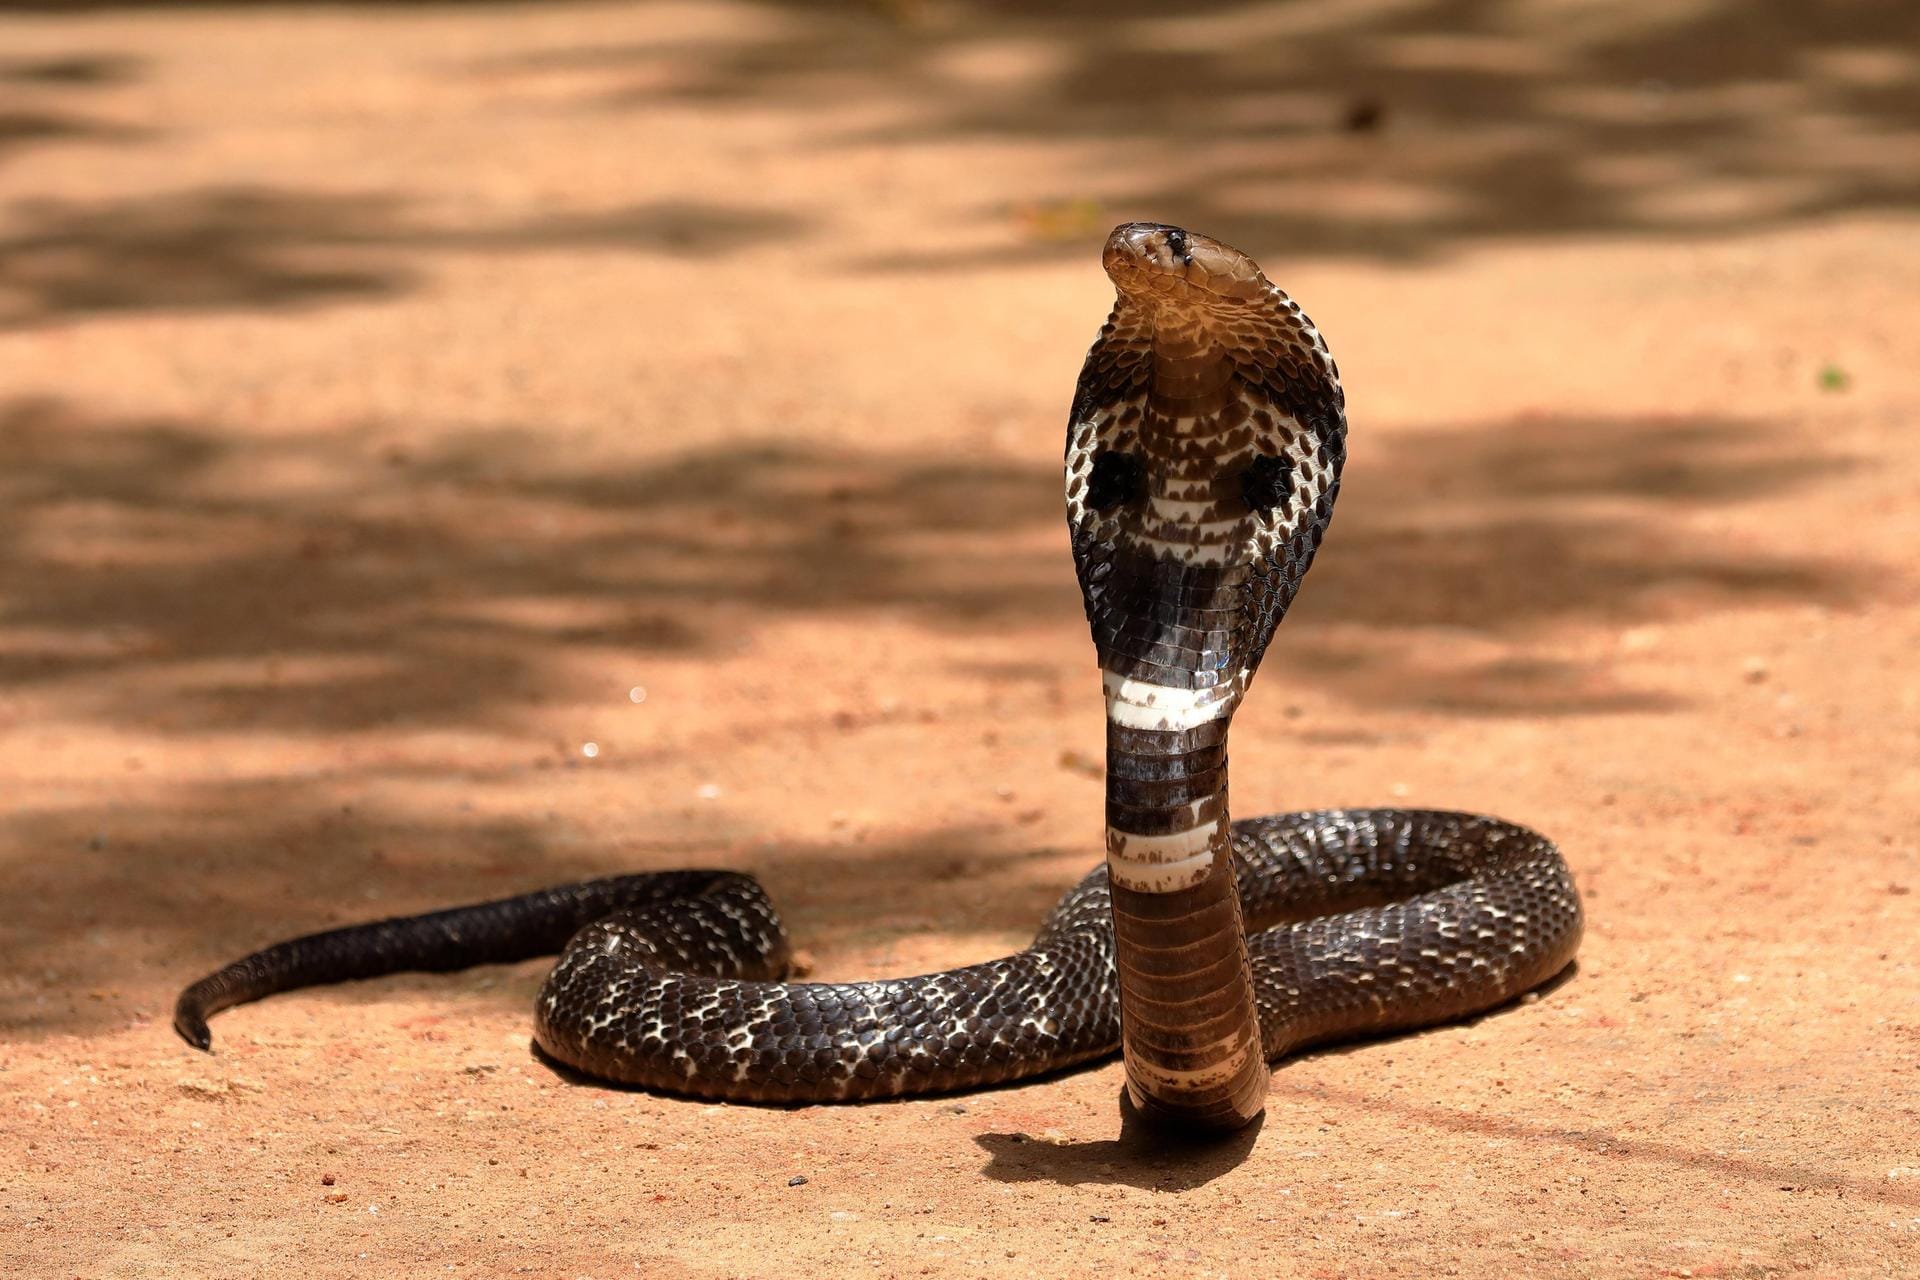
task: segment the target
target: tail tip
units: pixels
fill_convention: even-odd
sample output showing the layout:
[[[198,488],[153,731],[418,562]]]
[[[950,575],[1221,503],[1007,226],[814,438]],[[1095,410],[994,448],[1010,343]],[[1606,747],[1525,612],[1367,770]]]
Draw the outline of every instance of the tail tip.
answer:
[[[211,1033],[205,1019],[197,1013],[182,1010],[176,1012],[173,1025],[180,1037],[194,1048],[204,1052],[211,1053]]]

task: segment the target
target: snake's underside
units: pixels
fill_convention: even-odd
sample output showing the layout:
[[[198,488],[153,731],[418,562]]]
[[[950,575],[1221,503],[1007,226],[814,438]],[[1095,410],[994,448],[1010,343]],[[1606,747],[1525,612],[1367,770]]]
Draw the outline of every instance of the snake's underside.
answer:
[[[1137,222],[1116,229],[1104,252],[1117,303],[1081,369],[1067,432],[1065,494],[1075,565],[1101,671],[1107,718],[1106,862],[1062,898],[1025,952],[934,976],[850,984],[787,983],[790,949],[771,903],[751,878],[721,870],[627,876],[293,939],[231,964],[181,993],[174,1024],[193,1045],[209,1047],[209,1014],[279,990],[408,970],[438,970],[562,953],[537,1000],[535,1038],[553,1058],[599,1078],[694,1095],[769,1102],[838,1101],[967,1088],[1051,1071],[1121,1049],[1131,1098],[1149,1116],[1194,1128],[1243,1126],[1262,1109],[1269,1061],[1303,1045],[1455,1019],[1507,1002],[1569,963],[1582,933],[1581,905],[1559,851],[1541,835],[1488,817],[1435,811],[1325,810],[1231,822],[1227,808],[1227,735],[1234,714],[1329,525],[1346,455],[1345,395],[1327,345],[1306,315],[1241,252],[1181,229]]]

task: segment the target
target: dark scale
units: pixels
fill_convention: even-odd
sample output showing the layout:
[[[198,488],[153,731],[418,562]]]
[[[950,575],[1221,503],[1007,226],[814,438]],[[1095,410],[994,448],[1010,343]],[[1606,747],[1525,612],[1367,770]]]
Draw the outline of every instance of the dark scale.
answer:
[[[1290,459],[1280,456],[1262,455],[1254,459],[1241,476],[1241,494],[1249,509],[1261,513],[1277,512],[1285,514],[1291,498],[1293,481],[1293,467]]]
[[[1103,512],[1140,497],[1144,491],[1144,469],[1138,459],[1125,454],[1105,450],[1096,455],[1088,481],[1087,504],[1094,510]]]
[[[1105,680],[1144,680],[1193,724],[1108,724],[1107,845],[1112,865],[1137,875],[1133,841],[1197,842],[1207,857],[1188,883],[1154,891],[1113,882],[1103,863],[1060,899],[1025,952],[946,973],[864,984],[789,983],[790,945],[773,907],[754,880],[730,871],[659,872],[613,878],[295,938],[238,960],[184,990],[174,1024],[190,1043],[208,1048],[210,1014],[278,991],[408,970],[439,971],[561,952],[535,1003],[535,1040],[553,1058],[604,1079],[697,1096],[772,1102],[829,1102],[961,1089],[1034,1075],[1124,1050],[1129,1090],[1149,1114],[1191,1127],[1234,1127],[1259,1112],[1267,1062],[1311,1043],[1396,1031],[1475,1013],[1512,999],[1565,967],[1581,937],[1581,906],[1561,855],[1542,835],[1489,817],[1432,811],[1328,809],[1227,823],[1229,725],[1271,635],[1303,579],[1329,522],[1345,456],[1344,396],[1325,344],[1298,308],[1236,250],[1176,228],[1130,223],[1115,230],[1103,255],[1118,300],[1085,362],[1072,404],[1066,489],[1074,561]]]

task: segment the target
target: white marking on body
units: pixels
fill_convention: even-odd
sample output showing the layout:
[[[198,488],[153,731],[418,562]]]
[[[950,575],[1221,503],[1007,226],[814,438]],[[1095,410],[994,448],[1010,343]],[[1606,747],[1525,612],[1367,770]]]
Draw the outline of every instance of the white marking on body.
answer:
[[[1132,862],[1121,852],[1110,851],[1107,860],[1111,882],[1129,890],[1146,893],[1167,893],[1189,888],[1203,881],[1210,874],[1214,858],[1214,851],[1209,847],[1187,857],[1170,861]]]
[[[1231,527],[1237,520],[1201,522],[1200,518],[1220,505],[1218,500],[1210,497],[1198,500],[1153,496],[1148,499],[1150,510],[1155,518],[1164,523],[1180,525],[1185,528],[1203,529]]]
[[[1165,526],[1178,528],[1183,532],[1190,531],[1232,529],[1241,524],[1246,517],[1238,514],[1217,515],[1214,519],[1202,521],[1201,517],[1221,507],[1223,500],[1210,495],[1199,498],[1149,497],[1146,501],[1145,519]]]
[[[1130,546],[1151,550],[1157,559],[1183,564],[1224,565],[1229,561],[1229,548],[1224,544],[1195,545],[1184,541],[1170,541],[1136,534],[1131,537]]]
[[[1227,1049],[1226,1056],[1216,1063],[1202,1068],[1187,1070],[1165,1067],[1148,1060],[1137,1051],[1127,1054],[1128,1074],[1142,1082],[1172,1089],[1200,1090],[1226,1082],[1238,1073],[1257,1049],[1257,1039],[1253,1037],[1240,1038],[1236,1033],[1225,1038],[1214,1047]]]
[[[1186,859],[1195,852],[1210,848],[1216,835],[1224,836],[1223,820],[1216,819],[1181,831],[1153,835],[1134,833],[1109,828],[1107,835],[1109,860],[1116,858],[1139,865],[1164,864]]]
[[[1142,519],[1139,531],[1133,534],[1135,545],[1180,549],[1183,559],[1186,549],[1203,551],[1217,547],[1223,550],[1238,538],[1243,528],[1251,523],[1250,519],[1238,518],[1200,523],[1181,523],[1163,518],[1156,512],[1149,511]]]
[[[1146,835],[1109,828],[1107,834],[1107,862],[1111,882],[1136,892],[1167,893],[1190,887],[1204,880],[1211,871],[1217,848],[1225,848],[1227,838],[1224,819],[1216,819],[1184,830],[1164,834]]]
[[[1108,720],[1123,727],[1141,729],[1185,730],[1209,723],[1228,713],[1237,691],[1237,682],[1206,689],[1188,689],[1154,684],[1102,669],[1102,676]]]

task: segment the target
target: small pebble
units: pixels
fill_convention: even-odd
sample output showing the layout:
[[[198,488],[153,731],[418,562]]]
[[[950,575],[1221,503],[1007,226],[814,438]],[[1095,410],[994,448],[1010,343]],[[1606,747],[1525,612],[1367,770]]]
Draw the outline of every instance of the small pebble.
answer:
[[[1106,1223],[1111,1221],[1110,1215],[1104,1214],[1092,1214],[1089,1220],[1095,1223]]]
[[[1349,132],[1370,133],[1380,130],[1384,123],[1386,110],[1383,102],[1376,98],[1362,97],[1353,100],[1348,104],[1343,121],[1345,127]]]
[[[1104,776],[1104,765],[1083,752],[1067,749],[1060,753],[1058,761],[1061,768],[1090,777],[1097,778]]]
[[[335,1185],[337,1180],[335,1175],[331,1173],[322,1174],[320,1181],[323,1186],[331,1186]]]
[[[642,686],[636,685],[629,689],[628,696],[631,703],[638,704],[644,703],[647,697],[647,690]]]
[[[810,1180],[804,1175],[796,1175],[789,1178],[787,1185],[790,1187],[794,1187],[806,1185]]]
[[[1660,639],[1660,632],[1657,627],[1643,626],[1629,629],[1621,633],[1620,640],[1621,647],[1628,652],[1646,652],[1658,646]]]
[[[1743,677],[1747,683],[1754,684],[1762,683],[1768,678],[1769,670],[1765,661],[1758,657],[1750,657],[1744,662],[1742,670]]]
[[[705,800],[711,800],[719,798],[722,793],[721,787],[715,783],[706,783],[699,786],[696,790],[696,797]]]

